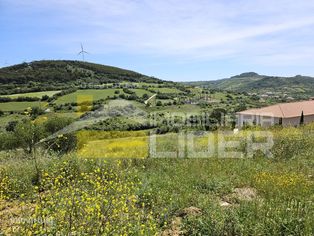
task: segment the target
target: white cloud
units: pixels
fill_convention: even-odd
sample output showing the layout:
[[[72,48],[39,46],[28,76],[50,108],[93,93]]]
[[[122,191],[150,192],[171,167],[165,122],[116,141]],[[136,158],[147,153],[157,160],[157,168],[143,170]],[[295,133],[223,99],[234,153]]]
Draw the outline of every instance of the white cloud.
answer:
[[[282,58],[293,63],[295,54],[298,60],[307,60],[311,56],[304,52],[303,48],[310,48],[314,46],[312,41],[304,39],[313,37],[314,16],[314,1],[304,0],[295,1],[289,0],[240,0],[236,1],[220,0],[156,0],[52,0],[48,1],[40,0],[20,0],[12,1],[4,0],[7,4],[17,6],[19,11],[42,16],[43,23],[56,25],[61,28],[60,33],[55,33],[39,39],[49,43],[58,45],[65,50],[69,50],[74,42],[85,41],[89,46],[91,51],[101,54],[111,51],[138,53],[180,58],[180,60],[213,60],[223,57],[239,57],[243,60],[249,58],[260,63],[270,58],[262,54],[269,51],[272,58]],[[309,29],[298,36],[296,32],[302,29]],[[51,17],[45,22],[45,11]],[[300,45],[292,47],[294,41],[298,41]],[[297,52],[299,47],[302,53]],[[295,36],[291,39],[291,34]]]

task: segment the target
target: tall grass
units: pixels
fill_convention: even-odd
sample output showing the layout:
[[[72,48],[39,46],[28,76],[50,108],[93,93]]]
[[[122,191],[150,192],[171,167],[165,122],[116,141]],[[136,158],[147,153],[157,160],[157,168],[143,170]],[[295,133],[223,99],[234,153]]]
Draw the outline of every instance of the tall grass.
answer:
[[[80,158],[74,153],[62,157],[36,153],[37,169],[33,157],[28,157],[21,153],[2,153],[0,160],[0,227],[4,233],[12,233],[12,227],[21,234],[79,234],[154,235],[170,228],[175,217],[182,217],[182,223],[178,226],[184,235],[313,235],[313,218],[314,174],[312,126],[306,126],[299,129],[291,128],[280,129],[276,128],[272,129],[275,141],[274,158],[270,159],[257,155],[250,159],[223,159],[215,157],[208,159],[201,158],[183,159],[154,158],[142,159],[106,159]],[[173,135],[167,135],[158,146],[159,150],[172,151]],[[249,199],[242,198],[236,194],[236,189],[253,189],[256,195]],[[182,210],[191,206],[199,208],[202,214],[181,216]],[[25,205],[30,206],[17,215],[3,214],[4,210],[8,212],[23,208]],[[32,221],[12,222],[12,218],[21,217]],[[38,219],[50,219],[46,221],[38,223]],[[228,202],[228,206],[221,205],[222,202]],[[198,144],[203,145],[201,139]]]

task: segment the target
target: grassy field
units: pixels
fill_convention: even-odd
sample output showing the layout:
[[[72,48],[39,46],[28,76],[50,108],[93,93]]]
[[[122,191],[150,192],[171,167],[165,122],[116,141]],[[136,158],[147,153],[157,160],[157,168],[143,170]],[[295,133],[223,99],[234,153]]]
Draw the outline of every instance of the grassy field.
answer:
[[[126,138],[111,139],[103,140],[89,141],[82,149],[78,151],[78,156],[81,158],[146,158],[148,155],[148,137],[130,137]]]
[[[226,93],[221,92],[217,92],[211,95],[213,99],[220,100],[221,99],[225,100],[226,98]]]
[[[40,92],[24,93],[16,94],[6,95],[0,96],[3,97],[8,97],[12,98],[23,97],[35,97],[42,98],[42,96],[46,95],[50,97],[59,92],[61,91],[42,91],[44,92]]]
[[[169,99],[156,99],[156,102],[160,101],[163,105],[167,105],[170,101],[172,104],[173,100]]]
[[[182,91],[181,91],[176,88],[153,88],[153,91],[154,89],[157,93],[157,91],[161,93],[182,93]]]
[[[141,97],[145,94],[147,94],[149,96],[153,95],[152,94],[152,93],[144,89],[129,89],[134,92],[135,92],[137,96]]]
[[[34,166],[31,161],[18,162],[9,162],[2,166],[7,172],[6,177],[2,178],[2,188],[14,201],[2,200],[0,213],[1,227],[6,232],[10,232],[8,225],[12,220],[12,214],[29,217],[35,205],[37,210],[31,215],[36,219],[44,214],[52,218],[54,223],[53,227],[49,226],[49,222],[43,225],[33,223],[21,224],[16,223],[20,232],[37,232],[41,234],[51,232],[74,232],[65,226],[71,221],[76,230],[89,234],[93,234],[103,226],[99,225],[98,215],[110,218],[114,216],[114,212],[127,211],[130,215],[127,222],[132,224],[125,228],[120,226],[124,220],[119,218],[107,225],[111,232],[141,235],[154,235],[161,232],[181,232],[187,235],[311,235],[313,227],[313,207],[311,201],[313,194],[313,164],[307,160],[275,161],[265,159],[245,160],[234,160],[230,159],[220,160],[197,159],[191,160],[151,159],[145,160],[123,161],[121,166],[117,161],[105,162],[88,159],[79,160],[74,157],[65,157],[60,160],[56,159],[41,160],[42,182],[40,186],[32,185],[32,179],[36,178]],[[113,193],[118,190],[127,196],[134,196],[135,206],[126,205],[122,208],[124,200]],[[110,202],[110,196],[121,203],[113,205],[109,212],[102,212],[102,207],[106,207],[106,199]],[[111,194],[99,193],[94,190],[105,184]],[[141,212],[150,218],[137,219],[134,211]],[[117,177],[109,182],[105,182],[109,172]],[[74,200],[70,205],[66,200],[70,196],[75,196]],[[41,200],[36,193],[39,187],[41,192]],[[73,213],[71,220],[64,211]],[[143,226],[142,232],[136,227],[139,223]],[[139,188],[133,191],[133,185]]]
[[[239,141],[240,146],[232,151],[242,151],[245,155],[241,158],[228,158],[226,154],[221,155],[218,144],[219,132],[215,131],[209,135],[198,130],[193,136],[182,137],[180,133],[169,133],[157,135],[155,140],[149,134],[151,129],[136,131],[108,131],[94,130],[81,130],[70,135],[59,135],[47,145],[40,144],[32,154],[19,148],[0,152],[0,234],[33,235],[146,235],[313,235],[314,167],[314,123],[297,128],[293,127],[286,128],[274,127],[266,130],[272,133],[274,145],[271,151],[274,157],[269,157],[258,151],[250,158],[245,148],[248,135],[255,131],[266,131],[259,127],[243,129],[236,134],[231,134],[226,140]],[[135,101],[113,100],[111,106],[123,107],[132,104],[149,112],[167,112],[199,113],[202,109],[196,105],[180,105],[149,107]],[[114,95],[115,88],[110,90],[80,90],[60,98],[76,102],[77,96],[84,99],[93,93],[99,99],[107,95],[109,91]],[[40,116],[29,123],[45,127],[45,122],[56,117],[77,118],[76,113],[65,111],[56,113],[52,112]],[[9,115],[0,118],[0,126],[13,119],[22,119],[22,115]],[[75,144],[75,149],[65,155],[58,149],[69,144]],[[19,128],[19,133],[9,132],[0,134],[2,139],[19,137],[10,134],[27,134]],[[137,117],[125,117],[124,121],[137,121]],[[254,142],[260,142],[258,135],[253,135]],[[34,137],[32,132],[27,138],[32,142]],[[118,118],[113,118],[113,123],[117,126]],[[209,155],[208,144],[214,151]],[[53,151],[48,149],[52,146],[57,149]]]
[[[79,102],[88,101],[94,101],[102,99],[106,99],[115,95],[115,91],[117,90],[121,92],[119,93],[123,93],[122,89],[88,89],[86,90],[79,90],[75,92],[61,97],[57,99],[56,104],[60,104],[76,102],[81,101]]]
[[[49,113],[46,113],[37,117],[37,119],[42,119],[42,118],[46,119],[50,119],[56,117],[71,118],[75,119],[80,117],[83,113],[79,112],[53,112]]]
[[[174,105],[162,107],[151,107],[150,106],[149,111],[154,112],[169,112],[173,113],[174,112],[191,113],[196,114],[200,112],[201,110],[201,108],[200,107],[196,105],[185,104],[183,105]]]
[[[42,102],[37,101],[33,102],[12,102],[0,103],[0,110],[5,111],[23,111],[28,108],[31,107],[39,107],[44,108],[48,105],[47,104],[46,102]]]

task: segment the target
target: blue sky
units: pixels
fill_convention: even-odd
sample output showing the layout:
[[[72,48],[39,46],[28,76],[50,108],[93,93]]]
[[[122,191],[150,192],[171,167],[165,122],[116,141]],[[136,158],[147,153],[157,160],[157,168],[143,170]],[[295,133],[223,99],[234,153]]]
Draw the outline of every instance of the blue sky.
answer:
[[[306,0],[169,0],[0,0],[0,42],[1,48],[0,67],[27,61],[46,59],[82,59],[78,55],[81,41],[90,54],[86,56],[86,60],[97,63],[111,65],[129,69],[168,80],[181,81],[214,80],[227,77],[249,71],[254,71],[261,74],[291,76],[298,74],[314,76],[314,0]]]

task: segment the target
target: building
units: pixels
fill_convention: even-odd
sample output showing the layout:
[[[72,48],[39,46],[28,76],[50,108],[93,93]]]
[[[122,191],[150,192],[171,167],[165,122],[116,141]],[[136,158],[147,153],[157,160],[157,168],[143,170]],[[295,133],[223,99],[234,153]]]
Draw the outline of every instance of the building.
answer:
[[[237,123],[238,127],[242,127],[246,125],[260,125],[264,127],[275,125],[292,126],[297,126],[301,124],[306,124],[314,121],[314,100],[310,100],[308,101],[295,102],[278,104],[262,108],[243,111],[237,113]]]

